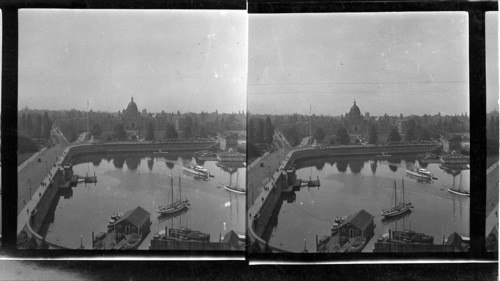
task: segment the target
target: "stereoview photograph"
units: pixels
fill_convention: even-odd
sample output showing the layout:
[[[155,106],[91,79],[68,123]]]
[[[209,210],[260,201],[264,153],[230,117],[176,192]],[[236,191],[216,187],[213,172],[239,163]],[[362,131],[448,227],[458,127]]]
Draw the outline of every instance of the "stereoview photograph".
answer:
[[[17,244],[19,249],[174,250],[204,250],[245,251],[246,112],[247,28],[246,11],[165,11],[21,10],[19,14],[18,179],[18,209]]]
[[[486,19],[486,85],[487,105],[486,126],[487,134],[487,146],[486,150],[487,154],[487,167],[486,178],[487,182],[486,193],[486,246],[486,250],[490,252],[498,252],[498,213],[499,191],[499,170],[498,166],[499,156],[499,142],[500,138],[499,133],[499,82],[498,55],[499,51],[498,38],[498,12],[486,12]]]
[[[250,252],[342,253],[353,252],[459,252],[469,250],[470,171],[469,160],[469,116],[468,13],[366,13],[362,14],[317,14],[249,15],[248,132],[248,235]]]

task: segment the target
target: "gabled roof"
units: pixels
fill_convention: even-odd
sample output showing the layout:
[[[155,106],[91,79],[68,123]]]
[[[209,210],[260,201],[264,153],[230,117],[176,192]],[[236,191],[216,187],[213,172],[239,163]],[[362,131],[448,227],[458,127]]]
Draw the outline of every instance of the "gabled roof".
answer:
[[[139,206],[135,208],[126,212],[121,218],[117,220],[115,224],[117,224],[125,220],[129,221],[129,222],[138,227],[142,225],[143,223],[149,219],[151,214],[142,208],[142,207]]]
[[[242,156],[242,157],[246,156],[245,154],[233,151],[228,151],[230,152],[225,152],[220,154],[219,156],[228,157]]]
[[[238,244],[239,238],[237,234],[232,230],[225,234],[225,235],[222,242],[230,244],[232,246],[237,249],[239,247]]]
[[[461,141],[462,139],[460,135],[449,135],[447,136],[446,136],[442,139],[449,141]]]
[[[361,210],[356,213],[349,215],[346,220],[342,223],[342,226],[347,225],[345,224],[350,223],[355,226],[361,230],[363,230],[373,221],[374,217],[370,214],[364,210]]]
[[[222,134],[220,134],[220,137],[227,139],[228,138],[232,138],[237,139],[239,137],[237,133],[231,132],[230,133]]]

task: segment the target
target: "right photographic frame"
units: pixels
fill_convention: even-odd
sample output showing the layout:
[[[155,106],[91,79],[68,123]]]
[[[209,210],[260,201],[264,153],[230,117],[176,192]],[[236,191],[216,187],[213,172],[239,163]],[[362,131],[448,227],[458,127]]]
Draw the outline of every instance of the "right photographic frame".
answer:
[[[487,142],[487,157],[486,161],[487,169],[486,175],[487,179],[486,196],[486,223],[485,227],[486,240],[485,247],[487,252],[498,252],[498,213],[499,191],[499,170],[498,166],[499,156],[499,91],[498,36],[498,12],[487,12],[485,19],[486,36],[485,40],[486,48],[486,79],[487,111],[486,118],[487,126],[486,128],[487,132],[486,136]]]
[[[401,12],[393,13],[257,14],[249,14],[249,60],[247,106],[248,122],[247,213],[249,253],[343,253],[362,252],[387,253],[466,252],[470,251],[470,182],[469,27],[469,15],[465,12]]]

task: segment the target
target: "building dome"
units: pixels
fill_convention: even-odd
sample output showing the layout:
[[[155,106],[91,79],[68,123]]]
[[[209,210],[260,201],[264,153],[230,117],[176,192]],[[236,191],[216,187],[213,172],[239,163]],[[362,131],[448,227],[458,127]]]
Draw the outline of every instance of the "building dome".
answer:
[[[139,113],[138,108],[136,104],[133,100],[133,96],[131,99],[131,101],[128,105],[126,111],[126,113],[133,115],[135,115]]]
[[[351,108],[349,113],[349,117],[353,118],[357,118],[361,117],[361,113],[359,107],[357,106],[355,101],[354,100],[354,104]]]

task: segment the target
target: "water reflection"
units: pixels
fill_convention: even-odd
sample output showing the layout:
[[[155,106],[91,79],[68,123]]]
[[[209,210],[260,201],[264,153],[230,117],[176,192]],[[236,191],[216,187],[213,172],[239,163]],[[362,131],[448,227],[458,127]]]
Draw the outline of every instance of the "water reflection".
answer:
[[[125,162],[125,157],[114,156],[116,157],[113,158],[113,164],[116,169],[122,170]]]
[[[351,173],[356,174],[360,173],[364,165],[364,161],[356,160],[351,160],[353,161],[349,161],[349,167],[351,171]]]
[[[349,163],[349,161],[347,160],[341,160],[337,161],[337,162],[336,166],[339,172],[345,173],[347,171],[347,167]]]

